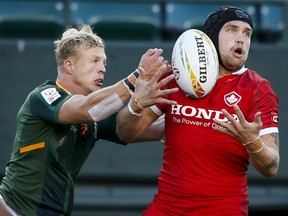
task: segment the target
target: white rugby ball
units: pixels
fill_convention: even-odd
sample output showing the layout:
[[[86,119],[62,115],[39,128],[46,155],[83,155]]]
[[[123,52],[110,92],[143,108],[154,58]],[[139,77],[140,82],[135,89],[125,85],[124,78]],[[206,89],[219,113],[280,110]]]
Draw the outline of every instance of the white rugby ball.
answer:
[[[201,98],[207,95],[213,88],[217,80],[218,76],[219,65],[217,52],[215,47],[213,43],[209,37],[203,32],[199,30],[195,29],[189,29],[182,33],[179,37],[175,43],[172,54],[172,70],[175,75],[176,81],[180,88],[189,96],[196,98]]]

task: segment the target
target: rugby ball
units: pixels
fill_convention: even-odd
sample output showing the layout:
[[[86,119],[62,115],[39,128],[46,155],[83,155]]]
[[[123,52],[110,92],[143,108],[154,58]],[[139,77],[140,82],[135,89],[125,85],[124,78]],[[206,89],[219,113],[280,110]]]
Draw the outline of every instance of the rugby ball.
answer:
[[[186,94],[188,96],[195,98],[201,98],[207,95],[213,88],[217,80],[218,76],[219,65],[217,52],[215,47],[213,43],[209,37],[203,32],[199,30],[195,29],[189,29],[182,33],[176,41],[173,48],[172,57],[172,69],[175,76],[176,81],[179,86]]]

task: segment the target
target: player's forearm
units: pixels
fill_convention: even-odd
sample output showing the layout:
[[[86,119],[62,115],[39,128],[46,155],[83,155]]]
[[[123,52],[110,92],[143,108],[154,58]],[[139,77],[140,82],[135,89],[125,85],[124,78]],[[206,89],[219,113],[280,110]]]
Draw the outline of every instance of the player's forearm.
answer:
[[[274,145],[271,146],[267,144],[267,140],[265,143],[265,139],[263,140],[260,138],[253,143],[247,146],[247,150],[249,154],[250,158],[251,161],[256,170],[263,175],[267,177],[268,177],[272,176],[276,174],[278,170],[280,160],[278,147],[274,147]]]
[[[86,102],[88,106],[90,106],[99,103],[103,100],[108,97],[114,93],[116,93],[121,101],[124,103],[131,97],[131,95],[125,86],[122,80],[120,81],[119,81],[115,84],[101,89],[94,92],[87,96],[87,100]]]
[[[60,123],[80,123],[84,122],[93,121],[97,122],[104,119],[110,115],[118,111],[130,97],[130,93],[129,93],[121,80],[115,84],[111,86],[96,91],[92,93],[87,96],[79,95],[74,95],[63,104],[60,111],[59,118]]]
[[[134,143],[146,141],[161,141],[165,140],[165,124],[164,115],[160,117],[156,116],[159,118],[155,121],[147,128],[142,133],[137,136],[137,139],[134,140]]]
[[[124,107],[118,115],[117,118],[117,125],[116,130],[118,135],[120,139],[129,143],[138,141],[140,139],[136,138],[142,133],[143,133],[148,126],[145,126],[142,122],[142,116],[132,115],[128,109],[128,107]]]

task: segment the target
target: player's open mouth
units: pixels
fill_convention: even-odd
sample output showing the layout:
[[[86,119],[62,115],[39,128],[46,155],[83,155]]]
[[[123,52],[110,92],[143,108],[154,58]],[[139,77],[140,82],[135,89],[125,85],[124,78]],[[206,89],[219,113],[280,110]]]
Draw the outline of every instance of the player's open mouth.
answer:
[[[243,49],[239,47],[240,48],[236,48],[234,51],[234,54],[238,57],[242,56],[244,54],[244,50]]]
[[[97,79],[96,81],[95,79],[95,82],[98,87],[102,87],[103,85],[103,81],[105,80],[101,79]]]

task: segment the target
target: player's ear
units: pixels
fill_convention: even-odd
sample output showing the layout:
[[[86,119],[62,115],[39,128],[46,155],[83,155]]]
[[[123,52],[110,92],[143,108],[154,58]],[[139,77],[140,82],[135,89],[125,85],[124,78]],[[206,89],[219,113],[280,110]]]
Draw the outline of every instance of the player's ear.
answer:
[[[64,70],[65,71],[70,74],[72,74],[73,70],[73,61],[69,59],[65,59],[63,64]]]

